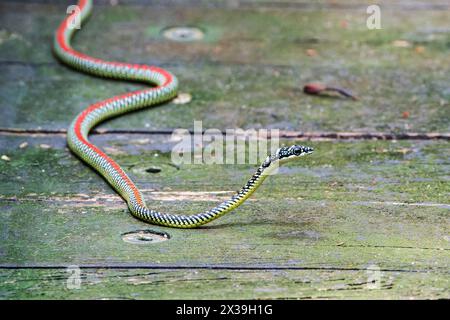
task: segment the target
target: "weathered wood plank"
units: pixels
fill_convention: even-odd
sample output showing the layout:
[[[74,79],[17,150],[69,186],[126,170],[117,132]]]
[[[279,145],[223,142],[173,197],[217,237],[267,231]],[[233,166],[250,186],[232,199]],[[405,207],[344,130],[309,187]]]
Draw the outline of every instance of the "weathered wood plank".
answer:
[[[94,13],[95,17],[76,38],[75,46],[83,52],[113,60],[159,64],[167,67],[180,77],[182,92],[192,93],[193,101],[187,105],[171,104],[123,117],[103,125],[109,128],[192,128],[194,119],[203,121],[205,128],[264,127],[306,131],[379,131],[410,132],[449,131],[449,69],[447,12],[432,10],[415,15],[400,10],[383,13],[384,31],[371,31],[365,27],[365,16],[356,10],[346,13],[344,27],[340,27],[343,20],[342,11],[280,11],[275,8],[266,10],[195,7],[188,10],[184,7],[139,7],[102,6]],[[0,103],[0,127],[43,128],[66,128],[74,115],[91,103],[136,88],[135,85],[97,79],[71,71],[55,62],[50,51],[51,37],[64,12],[64,5],[38,4],[30,5],[7,3],[1,5],[0,93],[3,98]],[[357,102],[341,99],[309,97],[300,92],[302,85],[310,81],[322,81],[351,89],[364,99]],[[175,25],[193,25],[205,30],[205,39],[199,42],[179,43],[167,40],[161,34],[162,29]],[[410,48],[395,47],[392,42],[399,39],[408,40]],[[315,49],[319,55],[311,58],[305,53],[307,49]],[[421,54],[415,51],[418,46],[425,48]],[[409,115],[407,119],[401,117],[405,111]],[[27,21],[18,25],[16,21]]]
[[[64,144],[63,137],[28,138],[29,146],[23,150],[16,147],[23,141],[22,137],[2,137],[2,152],[7,153],[11,160],[0,162],[2,180],[1,191],[2,220],[1,263],[6,266],[63,266],[69,264],[111,266],[238,266],[362,269],[373,263],[385,270],[447,273],[449,269],[449,223],[448,142],[389,142],[385,141],[363,142],[310,142],[317,149],[316,154],[299,163],[282,168],[277,176],[271,177],[251,201],[235,212],[210,225],[192,232],[150,226],[130,217],[124,204],[101,179],[66,151],[60,149]],[[125,136],[114,143],[105,135],[93,137],[100,146],[114,146],[117,160],[134,175],[154,209],[182,213],[199,211],[233,193],[254,170],[251,165],[182,165],[178,170],[171,166],[167,151],[171,143],[164,140],[134,141]],[[147,228],[169,232],[171,240],[147,246],[125,243],[120,236],[125,232]],[[147,166],[158,166],[163,170],[157,174],[145,173]],[[48,150],[38,146],[45,142],[54,148]],[[131,151],[120,155],[120,148]]]
[[[374,283],[369,282],[374,279],[372,271],[300,270],[200,270],[135,269],[131,270],[81,269],[81,281],[79,289],[71,289],[69,277],[74,274],[65,270],[22,270],[0,270],[1,299],[167,299],[234,299],[238,297],[245,299],[334,299],[338,298],[355,299],[392,299],[449,298],[449,277],[439,274],[408,273],[400,272],[380,272]]]
[[[99,204],[93,206],[40,204],[35,202],[10,204],[2,204],[2,265],[14,267],[27,266],[64,266],[71,265],[109,267],[133,267],[137,266],[160,267],[234,267],[338,269],[352,269],[363,270],[373,264],[384,270],[397,271],[449,273],[448,210],[427,208],[370,207],[336,203],[319,204],[307,201],[301,202],[289,201],[290,206],[262,200],[258,201],[239,210],[239,214],[231,214],[213,225],[195,231],[169,230],[140,223],[128,216],[125,210]],[[127,243],[122,240],[122,234],[141,229],[148,229],[167,232],[171,238],[161,243],[139,245]],[[153,208],[176,211],[180,203],[153,201]],[[204,203],[189,202],[183,206],[192,209],[204,208]]]
[[[0,138],[0,170],[0,298],[193,298],[449,298],[450,236],[450,150],[448,141],[309,141],[316,154],[281,169],[278,175],[270,178],[251,200],[232,214],[196,231],[178,230],[152,226],[131,218],[124,203],[98,175],[75,159],[66,148],[64,134],[14,134],[3,129]],[[152,6],[144,6],[141,0],[120,1],[125,6],[110,6],[102,0],[87,28],[75,39],[75,46],[84,52],[107,59],[164,65],[181,79],[181,91],[193,94],[193,101],[186,105],[167,104],[105,123],[100,129],[192,129],[194,120],[203,120],[203,128],[278,128],[291,131],[404,132],[449,132],[449,106],[448,3],[415,1],[383,2],[383,31],[369,31],[366,27],[362,1],[348,1],[344,3],[288,1],[281,3],[266,1],[163,2],[151,1]],[[0,3],[0,128],[56,130],[66,128],[74,115],[94,101],[135,89],[138,85],[101,80],[73,72],[58,64],[49,52],[52,34],[70,1],[55,3],[37,0],[30,3],[10,1]],[[169,154],[177,140],[168,135],[100,134],[91,138],[122,164],[143,190],[153,209],[189,214],[204,209],[231,195],[253,171],[256,165],[173,165]],[[351,89],[363,98],[359,101],[305,96],[300,87],[308,81],[322,81]],[[202,42],[172,42],[162,37],[162,30],[173,25],[198,26],[205,34]],[[146,229],[169,233],[169,241],[140,244],[123,242],[123,233]],[[82,266],[82,289],[67,290],[67,265]],[[369,268],[379,268],[381,284],[377,290],[368,290]],[[157,168],[158,173],[147,172],[148,167]]]
[[[150,5],[156,7],[187,7],[185,8],[198,7],[227,8],[245,8],[253,6],[275,8],[289,8],[302,10],[307,9],[328,9],[332,10],[341,9],[355,9],[373,4],[370,0],[347,0],[338,2],[334,0],[314,0],[310,1],[298,0],[281,1],[259,0],[247,0],[237,2],[233,0],[120,0],[120,6],[137,6],[141,7]],[[400,9],[398,8],[413,10],[434,9],[439,10],[449,6],[444,0],[396,0],[395,2],[387,0],[381,0],[376,3],[388,9]],[[9,2],[18,4],[22,3],[45,4],[54,4],[52,0],[4,0],[4,2]],[[96,5],[101,6],[112,6],[117,5],[108,0],[95,0]],[[70,4],[70,0],[62,0],[61,3]]]
[[[289,183],[289,190],[302,197],[306,191],[310,200],[355,200],[355,192],[361,201],[387,201],[448,203],[450,154],[448,141],[347,141],[343,142],[323,141],[303,141],[287,140],[279,144],[304,143],[316,148],[314,155],[302,159],[301,163],[289,165],[280,169],[280,175],[267,182],[266,188],[272,186],[280,191],[279,197],[285,198],[283,187]],[[12,161],[0,161],[0,170],[3,183],[0,187],[0,194],[4,196],[24,196],[39,192],[46,197],[53,191],[60,195],[72,195],[76,193],[104,194],[111,193],[111,189],[94,173],[69,152],[63,135],[50,136],[44,135],[25,136],[21,135],[2,135],[0,139],[0,151],[9,157]],[[92,140],[117,160],[135,179],[145,189],[192,191],[236,190],[254,170],[257,164],[229,165],[182,165],[178,168],[173,165],[170,152],[179,141],[167,135],[113,135],[92,135]],[[144,170],[153,166],[159,167],[163,170],[155,175]],[[29,144],[27,148],[22,149],[18,148],[23,141]],[[79,186],[75,192],[72,185]],[[210,180],[211,175],[217,180]]]

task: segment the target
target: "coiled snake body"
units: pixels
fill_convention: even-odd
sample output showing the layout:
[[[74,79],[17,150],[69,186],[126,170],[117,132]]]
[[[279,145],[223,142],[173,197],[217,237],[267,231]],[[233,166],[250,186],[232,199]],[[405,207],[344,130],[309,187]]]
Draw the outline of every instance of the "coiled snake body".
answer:
[[[178,81],[174,75],[164,69],[152,66],[106,61],[88,56],[73,49],[70,44],[70,40],[76,29],[72,27],[75,21],[83,22],[88,16],[92,9],[92,0],[79,0],[78,8],[62,22],[56,32],[54,40],[54,53],[64,63],[83,72],[103,77],[144,82],[151,84],[151,88],[132,92],[118,96],[93,104],[76,116],[69,128],[67,134],[67,140],[69,148],[84,161],[101,174],[122,197],[126,201],[131,212],[134,216],[149,223],[171,227],[186,228],[193,228],[209,222],[240,206],[261,184],[268,175],[280,164],[312,152],[312,148],[296,145],[289,147],[282,147],[264,161],[244,187],[230,199],[205,212],[189,215],[168,214],[149,209],[144,202],[142,194],[133,182],[119,165],[102,151],[88,140],[88,134],[91,129],[104,120],[135,110],[157,104],[174,98],[177,94]]]

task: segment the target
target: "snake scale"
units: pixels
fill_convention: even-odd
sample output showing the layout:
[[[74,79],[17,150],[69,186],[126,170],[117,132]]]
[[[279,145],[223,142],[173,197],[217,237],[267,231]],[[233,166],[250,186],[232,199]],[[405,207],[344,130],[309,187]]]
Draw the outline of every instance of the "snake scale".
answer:
[[[178,82],[176,77],[162,68],[140,64],[134,64],[106,61],[86,55],[73,49],[70,41],[77,28],[72,27],[76,21],[84,22],[90,14],[93,6],[92,0],[80,0],[78,4],[79,10],[75,10],[62,21],[55,34],[53,50],[56,56],[64,63],[82,72],[105,78],[123,79],[148,83],[151,87],[117,96],[91,105],[76,116],[69,128],[67,134],[67,142],[69,147],[75,154],[99,173],[122,197],[126,201],[130,211],[135,217],[152,224],[181,228],[194,228],[209,222],[238,207],[261,185],[264,180],[278,165],[310,153],[314,150],[309,147],[295,145],[288,147],[281,147],[273,154],[267,157],[243,188],[228,200],[209,210],[200,213],[187,215],[163,213],[148,208],[143,198],[142,194],[130,178],[118,164],[101,150],[89,141],[88,134],[90,130],[104,120],[132,111],[171,100],[177,95]]]

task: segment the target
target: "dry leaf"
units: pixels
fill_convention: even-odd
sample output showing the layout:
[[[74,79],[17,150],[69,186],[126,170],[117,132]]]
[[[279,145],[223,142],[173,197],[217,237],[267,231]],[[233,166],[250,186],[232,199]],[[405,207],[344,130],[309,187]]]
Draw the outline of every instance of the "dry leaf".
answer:
[[[396,40],[392,42],[392,44],[395,48],[396,47],[406,48],[411,46],[411,43],[405,40]]]
[[[406,148],[399,148],[401,149],[396,149],[395,151],[396,153],[400,153],[404,155],[412,152],[412,149]]]
[[[348,28],[348,24],[349,24],[347,20],[342,20],[340,23],[340,27],[345,29]]]
[[[416,53],[421,54],[425,52],[425,47],[421,46],[417,46],[416,48],[415,46],[415,51]]]
[[[307,49],[306,52],[307,55],[311,57],[314,57],[318,55],[318,52],[314,49]]]
[[[304,86],[303,91],[308,94],[318,94],[323,91],[326,90],[326,86],[320,83],[309,83]]]
[[[185,104],[189,103],[192,99],[192,96],[188,93],[179,93],[175,99],[172,101],[176,104]]]

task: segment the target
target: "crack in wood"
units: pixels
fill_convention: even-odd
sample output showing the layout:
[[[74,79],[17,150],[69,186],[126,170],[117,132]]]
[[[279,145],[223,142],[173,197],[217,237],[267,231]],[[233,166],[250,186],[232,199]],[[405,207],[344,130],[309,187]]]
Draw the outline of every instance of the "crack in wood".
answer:
[[[127,270],[131,269],[154,270],[219,270],[242,271],[299,271],[303,270],[322,271],[367,271],[368,269],[364,267],[335,267],[331,266],[315,267],[308,267],[277,265],[247,265],[243,266],[239,265],[165,265],[139,264],[133,264],[120,263],[116,264],[80,264],[76,266],[82,269],[90,269],[94,270],[98,269],[115,270]],[[42,264],[30,264],[26,265],[14,264],[0,264],[0,270],[16,270],[20,269],[47,270],[67,269],[68,266],[63,264],[50,264],[46,265]],[[413,273],[431,273],[450,274],[450,270],[446,268],[414,269],[384,268],[380,268],[379,271],[384,272]]]
[[[429,132],[427,133],[409,132],[403,133],[376,132],[320,132],[322,131],[310,132],[292,131],[280,130],[278,138],[284,139],[307,140],[323,141],[336,140],[450,140],[450,133]],[[17,135],[21,136],[36,135],[46,136],[61,135],[66,135],[67,129],[31,129],[9,128],[0,128],[0,135]],[[124,134],[155,135],[172,135],[175,130],[143,130],[137,129],[133,130],[125,129],[94,129],[90,134],[97,135]],[[188,130],[190,134],[194,134],[194,131]],[[226,135],[226,131],[222,131],[222,135]],[[270,132],[267,137],[271,139]]]
[[[114,194],[108,195],[104,194],[98,195],[75,194],[70,196],[50,196],[46,195],[42,196],[37,195],[20,197],[14,196],[6,196],[0,195],[0,201],[9,202],[40,202],[60,204],[74,204],[78,203],[82,206],[93,204],[98,204],[98,206],[102,206],[106,203],[110,205],[124,204],[120,196]],[[236,192],[234,191],[170,191],[154,191],[150,189],[141,189],[148,200],[165,201],[178,201],[207,202],[222,201],[227,199]],[[355,205],[369,205],[392,206],[432,207],[450,209],[450,203],[436,203],[422,202],[416,203],[389,201],[362,201],[340,200],[336,200],[333,202],[347,203]],[[285,201],[294,201],[299,199],[286,197]],[[311,202],[323,203],[323,200],[308,200]],[[248,201],[256,201],[256,199],[248,199]]]

